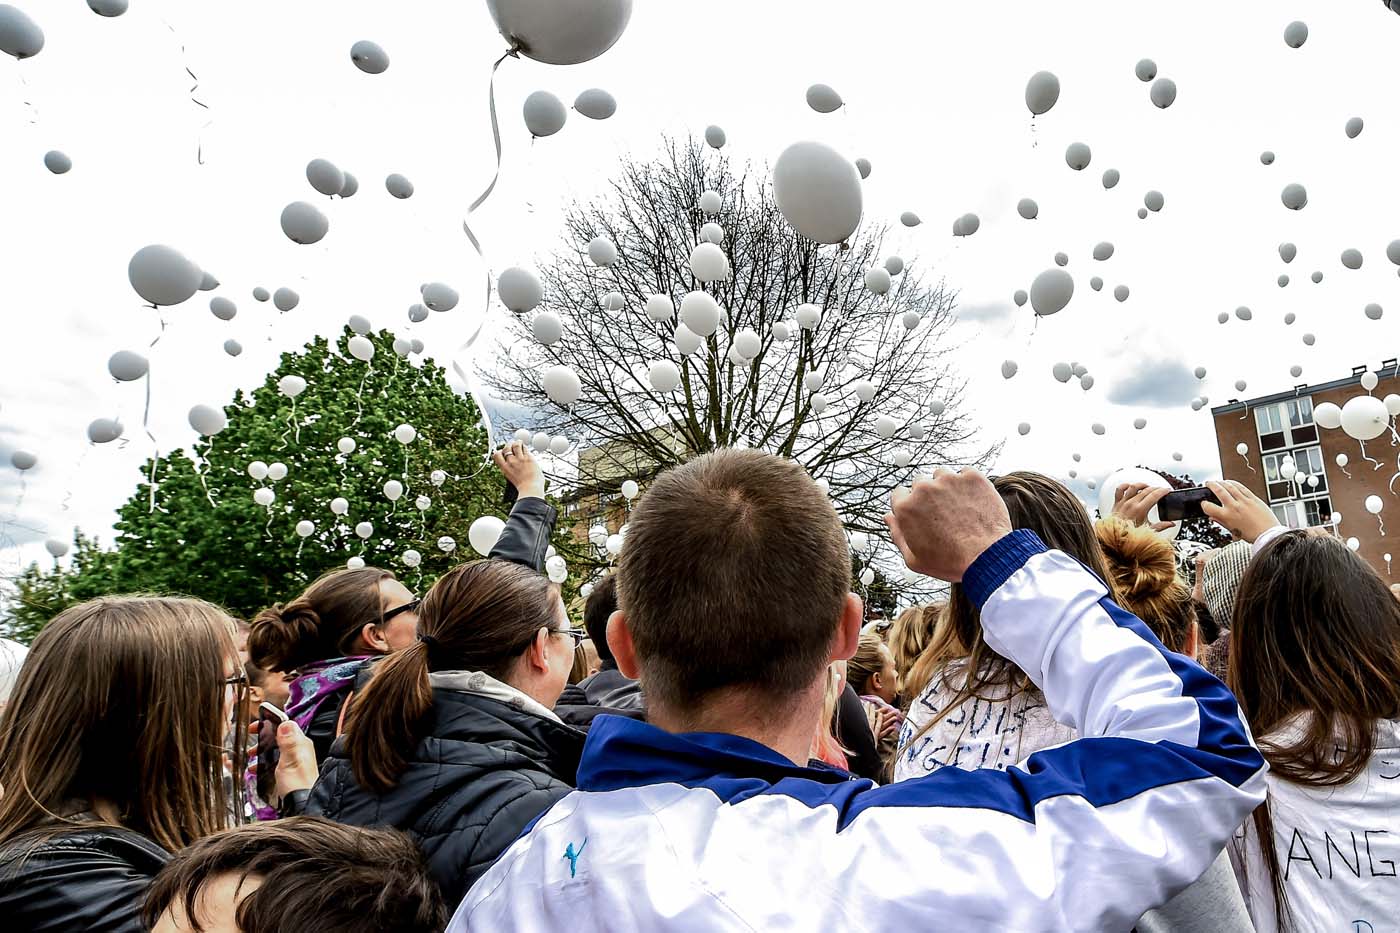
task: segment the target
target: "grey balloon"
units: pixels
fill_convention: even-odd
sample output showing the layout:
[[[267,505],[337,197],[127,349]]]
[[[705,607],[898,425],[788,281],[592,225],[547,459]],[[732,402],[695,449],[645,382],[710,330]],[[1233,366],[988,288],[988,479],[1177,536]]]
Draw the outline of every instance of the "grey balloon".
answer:
[[[1037,315],[1044,316],[1055,314],[1064,309],[1072,298],[1074,290],[1074,282],[1072,276],[1062,268],[1052,268],[1044,271],[1035,278],[1030,289],[1030,299],[1033,309]]]
[[[162,245],[150,245],[138,250],[132,257],[128,266],[129,282],[140,297],[154,305],[161,306],[177,305],[193,296],[200,288],[204,276],[200,268],[173,248]]]
[[[855,164],[862,180],[868,178],[872,170],[871,162],[865,158],[856,158]]]
[[[1383,309],[1378,303],[1370,303],[1365,306],[1364,313],[1367,318],[1371,320],[1380,320],[1383,314]]]
[[[104,444],[118,439],[123,432],[123,426],[118,420],[107,418],[99,418],[92,421],[87,428],[88,439],[95,444]]]
[[[128,0],[87,0],[88,5],[93,12],[105,17],[118,17],[128,10]]]
[[[1311,276],[1311,280],[1316,284],[1322,282],[1324,277],[1322,272],[1320,271],[1314,271]]]
[[[1315,335],[1311,333],[1307,333],[1303,335],[1303,343],[1308,346],[1313,346],[1316,341]]]
[[[1073,372],[1072,368],[1069,364],[1062,362],[1053,364],[1052,371],[1053,378],[1060,383],[1067,383],[1073,376]]]
[[[359,186],[357,178],[349,172],[344,172],[344,182],[338,194],[342,199],[351,197],[358,192]]]
[[[1133,425],[1135,429],[1140,430],[1144,429],[1147,424],[1147,419],[1139,417],[1134,420]]]
[[[393,173],[386,177],[385,185],[388,192],[397,199],[408,199],[414,194],[414,186],[403,174]]]
[[[108,361],[108,369],[111,376],[118,381],[128,382],[138,380],[145,376],[149,369],[148,359],[140,354],[125,349],[112,354]]]
[[[1031,424],[1023,422],[1018,425],[1018,433],[1022,436],[1028,435],[1031,430]]]
[[[223,347],[225,353],[231,357],[236,357],[240,355],[243,349],[241,344],[236,339],[229,339],[224,342]]]
[[[574,104],[574,108],[585,117],[595,120],[606,120],[615,114],[617,109],[616,99],[608,91],[598,88],[589,88],[577,95]]]
[[[57,150],[51,150],[45,154],[43,161],[46,168],[55,175],[60,175],[65,174],[72,169],[72,159],[62,152]]]
[[[1139,219],[1144,219],[1148,217],[1149,212],[1146,207],[1142,207],[1137,210],[1137,215]]]
[[[1241,392],[1245,391],[1247,387],[1247,384],[1245,380],[1237,380],[1234,384],[1235,390]]]
[[[1037,218],[1038,214],[1038,205],[1033,199],[1023,198],[1017,203],[1017,212],[1023,219],[1032,220]]]
[[[1149,95],[1152,103],[1160,109],[1166,109],[1173,104],[1177,96],[1177,86],[1173,80],[1166,78],[1159,78],[1152,85]]]
[[[1308,201],[1306,189],[1301,184],[1291,183],[1284,187],[1281,194],[1282,203],[1290,210],[1300,210],[1307,205]]]
[[[1301,47],[1307,40],[1309,34],[1307,25],[1301,21],[1293,21],[1286,26],[1284,32],[1284,41],[1291,48],[1296,49]]]
[[[1227,312],[1220,312],[1217,316],[1218,323],[1223,324],[1227,323],[1230,317]]]
[[[724,147],[727,141],[727,136],[724,130],[718,125],[709,125],[704,132],[704,137],[707,144],[711,147],[718,150]]]
[[[1351,117],[1345,125],[1345,132],[1348,138],[1353,139],[1360,135],[1364,127],[1364,120],[1360,117]]]
[[[911,228],[920,225],[921,220],[917,214],[911,211],[901,213],[900,220],[903,225]]]
[[[345,183],[345,175],[342,170],[328,160],[321,158],[315,158],[308,163],[305,170],[306,177],[311,186],[319,193],[329,196],[339,194]]]
[[[1021,289],[1015,292],[1013,296],[1013,300],[1016,306],[1020,307],[1024,306],[1029,299],[1028,291]]]
[[[1067,266],[1069,258],[1064,252],[1057,252],[1053,258],[1056,265],[1062,267]]]
[[[426,307],[421,304],[412,304],[408,310],[408,316],[410,321],[414,323],[420,323],[428,318],[429,313]]]
[[[1019,366],[1014,360],[1005,360],[1001,366],[1001,373],[1004,379],[1011,379],[1017,374]]]
[[[1340,258],[1343,265],[1347,268],[1353,270],[1361,268],[1363,261],[1362,253],[1355,249],[1346,249],[1341,254]]]
[[[524,121],[532,136],[538,138],[551,136],[564,127],[567,117],[567,111],[562,102],[552,93],[538,89],[526,98],[522,108]]]
[[[1065,160],[1069,167],[1077,171],[1082,170],[1090,164],[1092,156],[1090,146],[1081,142],[1074,142],[1068,146],[1065,155]]]
[[[1287,312],[1284,317],[1284,321],[1285,325],[1292,325],[1296,320],[1296,314],[1293,312]]]
[[[38,459],[36,455],[29,451],[23,450],[16,450],[11,454],[10,461],[12,466],[21,471],[26,471],[35,467]]]
[[[265,302],[269,300],[271,296],[267,289],[263,287],[255,287],[252,293],[255,300],[259,302]]]
[[[954,236],[966,237],[975,234],[980,227],[980,219],[976,214],[968,213],[961,216],[954,222],[953,233]]]
[[[1070,363],[1072,373],[1077,379],[1087,375],[1088,369],[1081,364],[1074,362]]]
[[[1299,378],[1302,374],[1303,370],[1301,366],[1295,364],[1290,367],[1290,375],[1294,378]]]
[[[431,311],[444,312],[452,310],[458,304],[459,296],[457,292],[446,284],[436,282],[425,285],[422,291],[423,302]]]
[[[1246,306],[1239,306],[1235,312],[1235,316],[1242,321],[1249,321],[1253,319],[1252,310]]]
[[[1262,164],[1267,166],[1272,164],[1275,160],[1275,153],[1267,150],[1260,154],[1260,160]]]
[[[318,208],[308,202],[298,201],[287,205],[282,212],[280,219],[281,227],[285,235],[294,242],[303,245],[308,245],[316,243],[323,239],[328,230],[328,219]]]
[[[1102,180],[1104,189],[1111,189],[1115,187],[1121,179],[1121,175],[1118,169],[1110,168],[1103,173]]]
[[[383,74],[389,67],[389,57],[382,47],[370,40],[359,40],[353,44],[350,53],[352,61],[362,72],[373,75]]]
[[[1027,84],[1025,91],[1025,102],[1027,107],[1033,115],[1041,115],[1052,109],[1058,99],[1060,92],[1060,82],[1054,74],[1047,71],[1041,71],[1032,75]]]
[[[1278,276],[1277,283],[1280,288],[1287,287],[1291,280],[1287,274],[1282,274]]]
[[[1196,367],[1193,373],[1196,379],[1202,380],[1207,376],[1207,371],[1205,367]]]
[[[1144,197],[1144,204],[1147,209],[1153,212],[1160,212],[1164,206],[1164,197],[1161,192],[1154,190],[1150,190]]]
[[[197,290],[202,291],[212,291],[218,288],[221,284],[217,277],[207,271],[203,271],[201,275],[201,280]]]
[[[809,86],[805,94],[807,105],[817,112],[825,114],[833,112],[843,106],[843,101],[839,93],[826,84],[817,83]]]
[[[1120,302],[1125,302],[1129,296],[1130,292],[1128,287],[1121,284],[1115,287],[1114,294],[1115,299]]]
[[[1102,290],[1104,283],[1102,277],[1095,276],[1090,278],[1090,286],[1094,291],[1098,291]]]
[[[1092,432],[1096,435],[1102,436],[1106,433],[1106,429],[1104,425],[1100,423],[1094,423],[1091,427]]]
[[[1278,250],[1280,257],[1284,263],[1291,263],[1297,255],[1297,249],[1296,245],[1290,242],[1284,242],[1279,245]]]
[[[1092,254],[1095,261],[1106,261],[1114,255],[1115,249],[1113,244],[1106,241],[1098,243],[1094,248]]]
[[[225,321],[231,320],[235,317],[237,310],[235,303],[226,297],[220,296],[216,296],[210,300],[210,310],[216,318]]]
[[[1386,257],[1395,265],[1400,266],[1400,238],[1389,243],[1386,249]]]
[[[1143,82],[1148,82],[1153,80],[1157,74],[1157,67],[1154,61],[1150,59],[1144,58],[1138,62],[1135,68],[1135,73],[1138,79]]]
[[[282,312],[287,312],[295,308],[299,303],[299,295],[293,289],[282,287],[276,290],[273,295],[273,302],[276,308]]]
[[[20,60],[32,57],[40,52],[44,46],[44,35],[42,30],[27,14],[13,6],[6,4],[0,4],[0,50]]]

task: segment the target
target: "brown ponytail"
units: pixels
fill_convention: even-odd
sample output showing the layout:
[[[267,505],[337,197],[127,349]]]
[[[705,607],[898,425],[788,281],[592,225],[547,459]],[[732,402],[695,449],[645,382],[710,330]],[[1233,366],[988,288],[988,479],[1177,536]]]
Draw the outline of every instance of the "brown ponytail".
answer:
[[[550,583],[542,576],[520,565],[489,558],[458,566],[440,578],[423,598],[418,610],[419,642],[383,661],[365,690],[353,701],[347,721],[345,739],[356,782],[379,795],[394,788],[420,736],[419,728],[433,706],[429,672],[454,670],[481,671],[498,680],[507,682],[522,654],[530,647],[541,628],[555,629],[558,598]]]
[[[389,570],[368,567],[357,570],[335,570],[322,575],[300,595],[285,604],[279,603],[259,613],[251,624],[248,640],[249,655],[255,665],[269,671],[292,672],[305,664],[353,654],[363,625],[383,623],[383,608],[379,587],[380,581],[395,577]]]

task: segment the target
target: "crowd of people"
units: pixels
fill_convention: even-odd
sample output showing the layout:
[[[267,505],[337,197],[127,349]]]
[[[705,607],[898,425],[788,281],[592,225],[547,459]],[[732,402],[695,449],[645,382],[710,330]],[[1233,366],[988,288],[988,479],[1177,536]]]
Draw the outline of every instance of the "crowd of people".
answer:
[[[556,517],[529,449],[512,443],[494,457],[520,496],[490,557],[458,565],[418,596],[386,569],[334,570],[245,624],[200,599],[108,596],[61,611],[15,660],[0,719],[0,913],[5,929],[41,931],[339,931],[846,929],[1296,931],[1396,929],[1400,886],[1400,604],[1377,573],[1332,535],[1280,527],[1269,508],[1239,483],[1214,483],[1206,512],[1238,541],[1199,560],[1191,580],[1147,517],[1166,490],[1123,486],[1112,514],[1095,520],[1064,485],[1036,473],[937,472],[895,492],[886,522],[909,568],[950,585],[946,600],[872,621],[852,590],[848,538],[827,496],[795,463],[752,450],[720,450],[658,475],[633,510],[617,567],[594,584],[576,628],[558,589],[542,572]]]

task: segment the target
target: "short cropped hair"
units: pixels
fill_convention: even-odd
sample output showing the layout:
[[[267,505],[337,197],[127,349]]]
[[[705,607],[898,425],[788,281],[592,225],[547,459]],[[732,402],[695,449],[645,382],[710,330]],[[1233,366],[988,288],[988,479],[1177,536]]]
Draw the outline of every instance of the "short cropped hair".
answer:
[[[614,661],[613,655],[607,640],[607,625],[609,617],[617,608],[617,601],[615,585],[615,575],[609,573],[596,583],[586,602],[584,612],[584,627],[598,654],[600,661]]]
[[[278,821],[250,824],[205,837],[175,854],[150,885],[143,906],[144,923],[150,928],[177,901],[182,905],[189,927],[199,933],[197,906],[202,887],[224,874],[261,882],[237,907],[235,922],[241,933],[276,933],[289,930],[358,933],[392,930],[408,933],[437,933],[448,920],[438,885],[428,874],[422,854],[408,837],[398,831],[352,827],[315,817],[297,817]]]
[[[796,462],[753,450],[725,449],[704,455],[659,475],[633,510],[617,572],[618,602],[626,617],[649,701],[679,710],[722,688],[743,687],[780,700],[810,685],[824,670],[850,587],[850,555],[842,524],[826,495]]]

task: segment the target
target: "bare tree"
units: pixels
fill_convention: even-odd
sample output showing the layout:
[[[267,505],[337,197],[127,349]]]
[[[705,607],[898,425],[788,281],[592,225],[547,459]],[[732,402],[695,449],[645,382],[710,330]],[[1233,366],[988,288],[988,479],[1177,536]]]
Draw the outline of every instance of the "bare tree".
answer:
[[[550,347],[533,340],[529,314],[515,320],[516,342],[499,355],[503,367],[486,375],[498,397],[518,403],[537,416],[530,429],[566,435],[614,454],[584,459],[578,482],[583,489],[616,488],[618,477],[649,463],[654,472],[716,448],[748,445],[794,459],[826,483],[850,530],[879,531],[890,488],[914,471],[938,465],[984,464],[994,450],[975,447],[975,430],[962,410],[964,384],[946,366],[954,295],[940,282],[929,287],[916,270],[895,275],[889,292],[880,296],[865,286],[865,272],[882,261],[883,229],[864,229],[842,247],[823,247],[795,233],[778,211],[766,172],[734,171],[726,158],[694,141],[667,143],[658,161],[625,161],[607,196],[567,213],[562,248],[540,269],[546,295],[540,308],[563,321],[563,338]],[[718,331],[693,355],[679,352],[674,337],[676,320],[654,321],[643,310],[651,295],[667,295],[679,310],[685,293],[706,290],[725,310]],[[702,285],[688,264],[705,222],[721,224],[731,273],[727,280]],[[550,401],[541,384],[544,371],[556,363],[571,367],[582,383],[582,397],[567,411]],[[649,365],[667,359],[679,366],[682,385],[673,393],[655,392],[648,379]],[[618,261],[601,268],[588,258],[586,244],[600,235],[616,243]],[[748,328],[760,336],[761,350],[746,361],[733,350],[734,337]],[[793,322],[794,309],[809,302],[822,308],[819,326],[805,330]],[[721,213],[708,217],[698,206],[706,190],[722,196]],[[894,436],[882,437],[875,422],[883,414],[898,423]],[[873,395],[861,402],[855,389],[861,380],[873,385]],[[605,310],[606,295],[621,294],[622,310]],[[822,373],[819,387],[805,384],[812,372]]]

